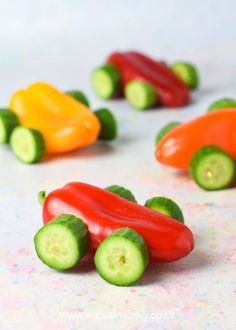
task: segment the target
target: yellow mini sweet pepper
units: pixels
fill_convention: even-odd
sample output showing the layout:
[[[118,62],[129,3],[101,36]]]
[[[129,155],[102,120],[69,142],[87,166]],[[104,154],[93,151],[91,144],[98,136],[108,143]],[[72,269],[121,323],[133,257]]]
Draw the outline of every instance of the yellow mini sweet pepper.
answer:
[[[70,151],[93,143],[98,137],[100,130],[100,122],[92,111],[84,105],[74,99],[70,96],[63,93],[48,84],[40,82],[38,82],[31,85],[26,89],[16,91],[11,98],[9,107],[18,117],[21,125],[25,127],[36,129],[43,135],[48,153],[61,153]]]

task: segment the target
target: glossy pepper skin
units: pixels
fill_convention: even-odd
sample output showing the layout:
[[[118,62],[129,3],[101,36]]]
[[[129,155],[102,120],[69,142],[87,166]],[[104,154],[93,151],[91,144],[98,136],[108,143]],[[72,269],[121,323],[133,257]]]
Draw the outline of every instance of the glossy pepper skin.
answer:
[[[75,100],[70,96],[66,95],[53,87],[45,83],[39,82],[31,85],[26,89],[17,91],[11,98],[9,107],[18,117],[22,126],[36,129],[41,132],[45,140],[46,146],[46,151],[49,153],[64,153],[93,143],[97,138],[100,131],[100,124],[96,116],[83,104]]]
[[[179,169],[188,170],[189,162],[194,152],[207,145],[215,145],[221,148],[236,160],[236,108],[220,109],[213,112],[209,112],[197,118],[174,128],[165,135],[157,145],[155,153],[156,159],[161,163]]]
[[[152,85],[155,89],[158,96],[159,102],[162,106],[171,107],[180,107],[185,105],[189,103],[190,99],[190,93],[186,85],[176,76],[173,73],[166,65],[160,62],[154,60],[140,53],[136,52],[128,52],[124,53],[118,52],[114,52],[108,57],[107,62],[115,66],[118,70],[120,74],[123,88],[132,80],[139,80],[144,81]]]
[[[194,242],[192,232],[183,224],[163,214],[154,211],[145,207],[129,201],[103,189],[84,183],[72,182],[59,189],[53,191],[47,195],[43,205],[43,220],[45,224],[62,213],[68,213],[79,217],[87,224],[91,240],[91,249],[94,251],[104,238],[114,230],[123,227],[128,227],[137,231],[146,241],[149,247],[152,259],[161,262],[168,262],[177,260],[182,258],[190,253],[194,246]]]

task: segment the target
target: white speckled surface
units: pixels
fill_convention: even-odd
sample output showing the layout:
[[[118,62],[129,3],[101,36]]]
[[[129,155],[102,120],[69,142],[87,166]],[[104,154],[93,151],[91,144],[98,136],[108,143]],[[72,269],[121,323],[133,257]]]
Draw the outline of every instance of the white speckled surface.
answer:
[[[48,81],[63,89],[78,87],[85,90],[90,97],[94,108],[107,105],[115,112],[119,120],[120,130],[119,139],[111,144],[97,144],[85,149],[59,157],[45,159],[43,163],[30,166],[23,165],[16,160],[6,146],[0,148],[0,309],[0,329],[9,330],[27,329],[60,330],[85,329],[127,329],[131,330],[182,329],[232,330],[236,328],[235,310],[236,306],[236,216],[235,189],[210,193],[201,191],[187,175],[159,166],[153,158],[153,141],[158,128],[170,120],[187,120],[205,111],[208,104],[218,96],[236,96],[235,39],[235,22],[232,18],[236,8],[234,1],[225,1],[223,8],[220,1],[199,1],[195,8],[183,1],[178,1],[179,11],[187,18],[187,31],[181,19],[177,18],[177,33],[185,37],[177,42],[174,25],[168,25],[168,19],[176,15],[171,6],[175,1],[150,1],[152,8],[162,3],[162,13],[151,14],[150,25],[144,27],[140,25],[141,12],[148,23],[149,11],[142,6],[138,6],[136,16],[130,18],[126,34],[117,20],[112,21],[111,14],[115,17],[115,12],[122,13],[127,20],[134,1],[121,2],[120,7],[111,8],[106,1],[101,1],[104,11],[97,7],[97,28],[85,21],[93,1],[81,1],[81,7],[74,1],[54,1],[50,4],[45,0],[35,7],[28,1],[12,1],[10,5],[1,0],[0,4],[6,29],[0,31],[1,43],[0,72],[1,104],[6,104],[11,93],[17,88],[39,79]],[[37,191],[44,189],[50,190],[76,180],[88,182],[102,187],[116,183],[129,187],[136,195],[140,203],[154,195],[170,196],[182,206],[186,219],[195,236],[196,242],[195,250],[187,258],[172,264],[152,264],[138,284],[128,288],[121,288],[108,285],[99,277],[90,263],[84,261],[76,272],[56,272],[47,268],[36,258],[33,246],[33,235],[41,225],[41,211],[36,198]],[[159,110],[140,113],[130,108],[124,101],[112,102],[102,102],[95,99],[89,87],[89,73],[94,66],[100,63],[111,48],[143,48],[151,54],[171,59],[184,57],[197,63],[201,72],[201,90],[193,95],[193,103],[182,110]],[[203,27],[196,28],[199,17],[204,14]],[[107,31],[104,17],[108,17],[111,30]],[[31,28],[25,23],[25,16],[29,17]],[[154,34],[159,44],[153,42]],[[95,17],[95,8],[90,19]],[[205,25],[207,21],[210,25],[209,30]],[[164,30],[166,37],[161,39]]]

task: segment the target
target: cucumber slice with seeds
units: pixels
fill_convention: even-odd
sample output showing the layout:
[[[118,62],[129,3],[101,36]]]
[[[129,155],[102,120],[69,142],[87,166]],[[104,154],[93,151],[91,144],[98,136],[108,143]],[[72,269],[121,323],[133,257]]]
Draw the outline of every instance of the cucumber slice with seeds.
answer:
[[[43,263],[52,268],[58,270],[65,270],[70,268],[77,264],[78,261],[84,256],[88,249],[89,245],[89,236],[87,228],[83,222],[78,218],[72,215],[66,214],[62,214],[41,228],[36,234],[34,238],[35,249],[38,256]]]
[[[140,110],[144,110],[153,106],[157,101],[157,95],[155,89],[149,84],[141,81],[137,81],[135,80],[128,83],[125,88],[125,95],[128,102],[135,108]]]
[[[31,163],[37,162],[45,152],[45,145],[44,140],[40,132],[36,130],[18,126],[13,131],[10,138],[10,144],[13,152],[20,161],[30,164]]]
[[[5,144],[9,142],[10,136],[14,128],[19,125],[19,122],[17,116],[13,112],[8,109],[0,109],[0,144]]]
[[[112,232],[112,234],[105,239],[103,241],[99,246],[94,257],[94,263],[99,274],[105,281],[118,286],[128,286],[134,283],[141,277],[149,262],[149,252],[146,244],[143,238],[135,231],[129,228],[122,228]]]
[[[111,64],[106,64],[96,69],[95,70],[92,75],[92,86],[96,95],[100,98],[103,99],[107,99],[111,98],[115,95],[119,88],[120,80],[120,75],[117,69]]]
[[[235,163],[233,159],[225,152],[221,149],[215,146],[205,146],[198,150],[192,157],[190,161],[190,173],[196,183],[202,188],[206,190],[218,190],[226,188],[230,186],[233,181],[235,177]]]
[[[164,136],[170,131],[174,128],[180,125],[182,123],[180,122],[169,122],[169,123],[162,127],[158,132],[155,138],[155,145],[157,145]]]
[[[76,90],[73,90],[65,92],[66,95],[68,95],[72,97],[76,100],[88,107],[90,106],[89,103],[88,99],[82,91]]]
[[[228,98],[222,98],[215,101],[210,104],[207,111],[209,112],[225,108],[235,107],[236,109],[236,100]]]
[[[107,190],[128,200],[132,202],[137,203],[137,201],[135,197],[132,192],[128,189],[124,187],[117,185],[113,185],[105,188]]]
[[[171,69],[175,75],[179,77],[190,89],[197,89],[199,84],[199,76],[196,67],[189,63],[183,62],[175,62],[171,67]]]
[[[184,223],[184,217],[181,208],[172,200],[168,198],[164,197],[154,197],[150,199],[148,199],[145,203],[145,207],[147,207],[154,210],[164,214],[173,218],[183,223]]]
[[[97,117],[99,120],[101,125],[101,129],[99,134],[98,139],[105,140],[114,140],[117,136],[117,122],[115,117],[113,113],[109,110],[105,108],[101,109],[99,109],[94,112],[94,113]]]

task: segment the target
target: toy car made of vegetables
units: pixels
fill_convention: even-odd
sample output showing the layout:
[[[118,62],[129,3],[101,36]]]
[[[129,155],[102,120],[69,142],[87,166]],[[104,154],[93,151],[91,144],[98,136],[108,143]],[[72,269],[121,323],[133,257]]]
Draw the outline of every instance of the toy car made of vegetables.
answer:
[[[194,66],[185,62],[176,62],[169,68],[166,64],[161,61],[157,61],[139,52],[129,51],[131,52],[114,52],[106,59],[106,64],[93,71],[92,78],[92,85],[96,95],[103,99],[111,98],[120,95],[124,95],[130,104],[136,108],[143,110],[158,105],[171,108],[176,107],[182,107],[190,102],[190,94],[189,89],[194,89],[198,87],[199,81],[198,72]]]
[[[188,122],[181,124],[175,123],[169,124],[162,129],[159,133],[156,139],[157,144],[155,154],[157,160],[162,164],[183,170],[189,170],[196,183],[204,189],[209,190],[216,190],[228,187],[234,182],[235,176],[236,144],[236,108],[223,108],[216,111],[211,111]]]
[[[9,103],[9,109],[4,109],[0,110],[0,143],[10,143],[12,150],[20,160],[26,163],[32,163],[38,161],[44,153],[56,154],[68,152],[92,144],[99,138],[105,140],[111,140],[115,138],[117,133],[117,125],[116,120],[112,113],[107,109],[100,109],[94,112],[89,109],[87,99],[83,93],[79,91],[70,91],[64,94],[49,84],[40,82],[31,85],[26,89],[15,92],[12,96]]]
[[[45,225],[35,235],[35,247],[38,257],[49,267],[59,270],[64,270],[75,266],[82,257],[88,252],[94,256],[94,263],[99,273],[107,282],[121,286],[130,285],[140,278],[149,263],[149,259],[160,262],[170,262],[178,260],[188,255],[194,247],[194,241],[192,232],[184,223],[182,211],[175,202],[167,198],[161,197],[155,197],[147,201],[144,206],[137,204],[136,200],[132,193],[124,187],[112,186],[102,189],[82,182],[71,182],[61,188],[54,190],[45,196],[44,192],[39,194],[40,200],[43,207],[43,221]]]

